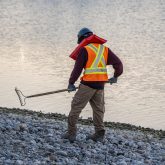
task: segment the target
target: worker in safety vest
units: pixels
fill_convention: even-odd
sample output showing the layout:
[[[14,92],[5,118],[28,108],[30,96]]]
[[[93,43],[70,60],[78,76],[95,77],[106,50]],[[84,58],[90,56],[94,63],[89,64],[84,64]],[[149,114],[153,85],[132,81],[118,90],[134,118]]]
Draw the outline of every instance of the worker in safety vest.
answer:
[[[87,39],[88,39],[88,43],[86,46],[82,46],[78,52],[75,64],[69,80],[68,91],[75,91],[76,89],[74,84],[77,80],[81,74],[84,68],[83,76],[81,78],[81,82],[77,92],[73,98],[71,105],[71,110],[68,117],[68,129],[66,133],[62,137],[69,140],[70,142],[74,142],[76,139],[77,128],[76,125],[80,114],[82,110],[87,104],[89,102],[93,110],[93,121],[95,129],[95,133],[86,138],[91,139],[95,141],[103,141],[105,133],[105,130],[103,120],[105,110],[104,101],[104,86],[107,81],[111,84],[117,83],[117,78],[121,75],[123,71],[123,67],[122,63],[118,57],[107,47],[103,45],[101,41],[97,40],[95,43],[95,39],[91,39],[91,44],[89,39],[93,37],[93,33],[90,29],[86,28],[82,28],[78,34],[78,43],[79,45]],[[112,65],[114,69],[114,76],[108,80],[106,65]]]

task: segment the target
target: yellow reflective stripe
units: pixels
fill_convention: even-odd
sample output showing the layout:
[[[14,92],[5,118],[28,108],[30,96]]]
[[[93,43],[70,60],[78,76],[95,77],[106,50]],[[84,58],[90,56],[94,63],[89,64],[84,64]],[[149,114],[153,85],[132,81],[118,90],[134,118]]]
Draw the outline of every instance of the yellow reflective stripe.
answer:
[[[85,75],[90,74],[105,74],[106,75],[108,73],[98,72],[94,72],[90,73],[85,73]]]
[[[94,50],[96,53],[98,49],[98,48],[92,44],[87,45]]]
[[[100,46],[99,46],[96,53],[96,56],[90,68],[93,68],[93,66],[95,62],[98,57],[98,53],[100,50]]]
[[[102,54],[102,58],[101,58],[99,63],[101,62],[102,66],[102,67],[106,67],[106,63],[103,55]],[[103,52],[104,54],[104,51]],[[98,65],[99,65],[99,64],[98,64]]]
[[[101,67],[97,68],[91,68],[93,69],[89,68],[86,68],[86,70],[92,70],[105,71],[106,70],[106,66],[105,68]]]
[[[104,59],[103,55],[105,47],[102,45],[100,45],[100,51],[98,53],[97,57],[93,66],[93,67],[97,68],[95,67],[98,67],[99,64],[102,60],[103,57]],[[104,64],[103,67],[105,66]],[[103,63],[102,62],[102,64],[103,64]]]
[[[95,52],[95,54],[97,54],[98,48],[92,44],[90,44],[87,46]],[[98,66],[101,61],[102,66],[106,66],[104,57],[102,55],[102,59],[98,62]],[[104,50],[103,51],[104,53]]]
[[[93,44],[88,44],[97,50],[98,48]]]
[[[91,68],[86,68],[84,72],[85,76],[87,74],[107,74],[106,63],[105,64],[104,53],[105,47],[103,45],[99,45],[99,47],[97,48],[92,44],[90,44],[86,47],[89,47],[96,55],[96,56],[91,66],[89,67]],[[99,65],[100,62],[102,65],[102,67],[98,67]]]
[[[97,54],[97,50],[90,45],[86,46],[93,50],[95,54]]]
[[[92,68],[88,68],[85,70],[85,74],[98,73],[102,74],[106,74],[107,73],[107,69],[105,68],[96,68],[90,69]]]
[[[106,63],[104,57],[104,55],[101,60],[101,63],[103,67],[106,67]]]
[[[94,68],[98,67],[100,61],[100,57],[102,53],[102,45],[99,45],[97,53],[95,58],[90,68]]]
[[[101,62],[102,66],[104,66],[102,59],[100,62]]]

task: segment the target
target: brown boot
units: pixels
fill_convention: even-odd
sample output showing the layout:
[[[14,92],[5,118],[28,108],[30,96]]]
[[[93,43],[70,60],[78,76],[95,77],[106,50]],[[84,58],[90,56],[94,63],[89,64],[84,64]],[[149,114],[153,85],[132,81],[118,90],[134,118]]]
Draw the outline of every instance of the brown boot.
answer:
[[[87,140],[91,139],[92,140],[96,142],[99,141],[99,142],[103,142],[105,133],[105,130],[101,130],[94,133],[94,134],[87,137]]]
[[[71,132],[67,131],[67,132],[63,134],[61,138],[63,139],[67,139],[71,142],[69,143],[73,143],[76,139],[76,133]]]

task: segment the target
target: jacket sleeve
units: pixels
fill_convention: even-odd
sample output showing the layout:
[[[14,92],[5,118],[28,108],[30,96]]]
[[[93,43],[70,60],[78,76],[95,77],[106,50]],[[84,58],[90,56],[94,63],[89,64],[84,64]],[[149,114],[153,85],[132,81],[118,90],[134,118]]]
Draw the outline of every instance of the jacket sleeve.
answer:
[[[85,67],[87,60],[87,52],[85,48],[81,48],[78,55],[76,60],[75,63],[74,67],[71,73],[69,81],[70,84],[74,84],[80,76],[84,67]]]
[[[116,78],[120,76],[123,72],[123,65],[120,59],[109,49],[108,52],[108,56],[107,65],[112,65],[115,71],[114,72],[114,77],[116,77]]]

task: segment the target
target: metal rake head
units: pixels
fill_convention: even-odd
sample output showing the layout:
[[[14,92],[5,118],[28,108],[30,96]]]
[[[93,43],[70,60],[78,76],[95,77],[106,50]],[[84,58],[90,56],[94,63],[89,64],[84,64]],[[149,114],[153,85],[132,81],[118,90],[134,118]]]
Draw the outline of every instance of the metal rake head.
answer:
[[[15,90],[20,102],[21,106],[23,106],[27,103],[25,101],[27,97],[23,95],[23,94],[20,90],[19,91],[17,87],[15,87]]]

